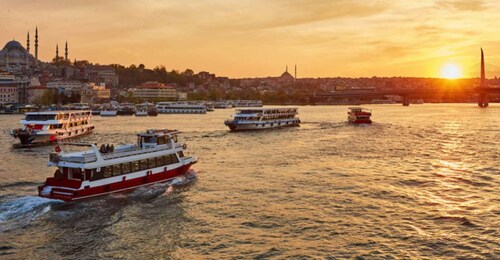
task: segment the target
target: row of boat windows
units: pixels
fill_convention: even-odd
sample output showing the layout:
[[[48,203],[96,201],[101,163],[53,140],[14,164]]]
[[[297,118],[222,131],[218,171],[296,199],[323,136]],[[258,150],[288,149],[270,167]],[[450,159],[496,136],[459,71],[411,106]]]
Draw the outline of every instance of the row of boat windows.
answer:
[[[170,142],[170,138],[166,136],[154,137],[156,136],[144,136],[142,140],[145,143],[155,143],[159,145],[164,144],[169,144]],[[177,136],[175,135],[174,134],[173,138],[175,142],[178,142]]]
[[[277,126],[283,125],[287,125],[292,124],[290,125],[296,124],[299,122],[294,122],[288,121],[286,122],[270,123],[270,125],[270,126],[274,126],[274,124],[279,125]],[[257,126],[261,125],[263,127],[267,124],[269,124],[269,123],[263,123],[261,124],[255,124],[255,126]]]
[[[86,125],[90,123],[86,120],[82,121],[80,121],[67,124],[57,124],[49,125],[49,129],[65,129],[82,125]]]
[[[68,119],[70,118],[70,114],[56,114],[58,115],[50,114],[38,114],[36,115],[27,115],[25,119],[25,120],[30,121],[38,121],[57,120]],[[91,113],[89,112],[84,112],[80,113],[72,113],[71,116],[72,119],[79,117],[89,117]]]
[[[171,154],[152,158],[129,162],[103,167],[96,169],[84,169],[85,177],[79,169],[62,167],[62,169],[64,176],[68,176],[68,173],[72,173],[70,175],[72,179],[90,180],[93,181],[129,173],[168,165],[180,162],[175,154]],[[179,156],[182,157],[184,156],[182,152],[179,152]]]

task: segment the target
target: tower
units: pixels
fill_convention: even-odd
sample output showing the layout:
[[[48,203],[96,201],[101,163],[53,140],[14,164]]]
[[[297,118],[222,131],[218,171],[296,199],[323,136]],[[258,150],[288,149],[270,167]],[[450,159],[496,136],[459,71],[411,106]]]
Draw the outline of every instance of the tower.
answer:
[[[295,81],[297,78],[297,66],[295,63],[295,68],[294,75]]]
[[[483,89],[486,87],[485,70],[484,57],[483,49],[481,47],[481,74],[479,90],[478,101],[478,106],[481,107],[488,107],[489,104],[488,95]]]
[[[68,60],[68,44],[66,40],[65,47],[65,60]]]
[[[37,63],[38,61],[38,30],[36,26],[35,35],[35,57]]]
[[[29,35],[30,37],[29,32],[28,30],[27,35],[27,40],[26,49],[29,54],[30,51],[30,40]]]
[[[56,57],[55,55],[56,61],[57,61],[59,57],[58,44],[56,44]]]
[[[288,72],[288,65],[286,65],[286,72]]]

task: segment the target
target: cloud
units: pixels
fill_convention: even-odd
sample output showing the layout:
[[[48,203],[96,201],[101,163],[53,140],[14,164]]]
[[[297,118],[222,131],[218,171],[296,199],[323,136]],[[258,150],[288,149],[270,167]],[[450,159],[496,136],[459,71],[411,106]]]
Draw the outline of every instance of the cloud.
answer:
[[[486,9],[487,7],[486,1],[482,0],[439,0],[435,2],[437,6],[442,8],[463,11],[481,11]]]

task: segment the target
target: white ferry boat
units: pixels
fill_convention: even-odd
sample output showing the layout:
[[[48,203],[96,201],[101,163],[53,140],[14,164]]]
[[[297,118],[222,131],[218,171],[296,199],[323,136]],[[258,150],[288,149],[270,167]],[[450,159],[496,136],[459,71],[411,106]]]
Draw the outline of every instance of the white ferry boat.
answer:
[[[134,104],[130,103],[121,103],[118,107],[117,115],[134,115],[136,111],[136,108]]]
[[[11,135],[15,138],[19,138],[20,142],[20,146],[31,146],[54,142],[64,139],[71,138],[92,132],[95,127],[91,124],[92,114],[90,110],[81,111],[71,110],[66,111],[29,112],[25,114],[25,118],[19,122],[23,125],[23,128],[11,130]]]
[[[222,109],[229,108],[233,107],[233,106],[229,101],[223,100],[222,101],[218,101],[214,103],[214,108],[218,109]]]
[[[291,126],[299,126],[300,122],[300,119],[296,117],[298,108],[250,108],[246,109],[236,109],[236,112],[233,116],[234,119],[225,121],[225,125],[229,127],[231,131],[264,129]]]
[[[100,112],[100,116],[117,116],[117,114],[118,110],[113,106],[110,104],[104,104],[101,109]]]
[[[186,173],[192,165],[198,161],[196,156],[186,156],[184,152],[188,146],[177,141],[178,130],[147,130],[146,132],[138,134],[138,139],[136,144],[121,145],[116,147],[105,145],[99,147],[95,144],[77,143],[67,145],[90,147],[85,151],[66,153],[64,142],[62,148],[58,146],[55,153],[50,154],[48,165],[57,167],[53,177],[47,178],[45,184],[38,187],[39,196],[54,199],[58,199],[66,201],[73,201],[107,194],[129,190],[156,183],[166,182]]]
[[[206,114],[207,110],[205,105],[203,104],[190,104],[186,102],[157,102],[156,106],[158,113],[177,114]]]

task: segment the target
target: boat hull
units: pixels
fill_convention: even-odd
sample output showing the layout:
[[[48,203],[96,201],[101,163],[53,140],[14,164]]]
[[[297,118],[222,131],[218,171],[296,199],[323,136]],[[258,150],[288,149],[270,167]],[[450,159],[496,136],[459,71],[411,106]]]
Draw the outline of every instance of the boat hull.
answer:
[[[275,128],[299,126],[300,124],[300,120],[296,118],[290,120],[272,121],[262,122],[258,121],[252,122],[235,122],[234,120],[228,121],[225,122],[225,125],[229,127],[231,131],[242,131],[259,130]]]
[[[349,120],[349,123],[354,124],[372,124],[372,120],[368,119],[359,119],[357,120]]]
[[[61,140],[80,137],[80,136],[92,133],[94,126],[91,126],[83,130],[86,131],[71,132],[72,136],[66,135],[57,135],[54,133],[39,134],[35,133],[30,133],[26,131],[22,131],[15,133],[10,133],[14,138],[18,138],[20,142],[14,145],[15,148],[29,147],[38,146],[49,145]]]
[[[126,175],[123,175],[122,181],[94,187],[81,187],[83,182],[79,181],[57,180],[53,178],[48,178],[44,186],[38,186],[38,192],[40,197],[63,200],[67,202],[80,200],[120,192],[129,191],[141,187],[169,181],[176,177],[180,176],[186,173],[195,162],[193,162],[188,164],[172,169],[153,174],[148,174],[145,176],[128,179]],[[49,186],[51,191],[47,193],[43,191]]]
[[[117,116],[117,111],[112,111],[109,110],[105,111],[100,111],[100,116]]]

